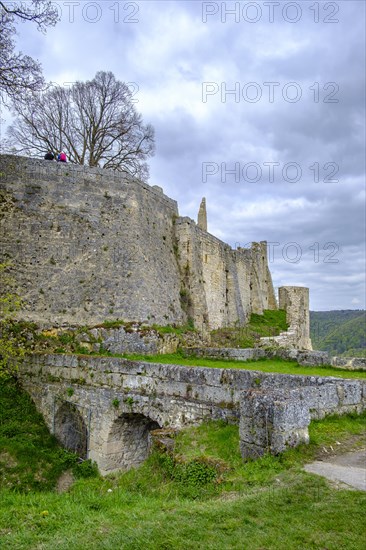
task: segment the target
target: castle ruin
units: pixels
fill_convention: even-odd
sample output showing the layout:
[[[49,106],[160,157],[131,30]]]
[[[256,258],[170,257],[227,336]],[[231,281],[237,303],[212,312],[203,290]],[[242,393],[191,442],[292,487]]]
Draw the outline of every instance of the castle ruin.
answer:
[[[264,309],[278,309],[267,261],[266,242],[255,243],[249,248],[235,250],[208,232],[205,198],[201,204],[197,222],[179,215],[177,203],[165,195],[160,187],[152,186],[114,171],[2,154],[0,158],[0,169],[2,262],[10,262],[17,287],[21,289],[24,306],[19,316],[42,326],[96,325],[107,319],[120,319],[161,325],[193,323],[202,333],[217,328],[245,324],[252,313],[262,314]],[[307,289],[291,287],[280,307],[287,309],[294,347],[310,349]]]

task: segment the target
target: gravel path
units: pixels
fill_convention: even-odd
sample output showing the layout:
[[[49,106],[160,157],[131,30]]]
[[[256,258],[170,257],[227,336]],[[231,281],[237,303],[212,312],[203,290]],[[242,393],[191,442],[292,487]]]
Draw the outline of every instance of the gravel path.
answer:
[[[332,481],[343,483],[359,490],[366,491],[366,450],[364,449],[360,451],[350,452],[329,458],[328,460],[316,461],[308,464],[304,466],[305,471],[323,476]]]

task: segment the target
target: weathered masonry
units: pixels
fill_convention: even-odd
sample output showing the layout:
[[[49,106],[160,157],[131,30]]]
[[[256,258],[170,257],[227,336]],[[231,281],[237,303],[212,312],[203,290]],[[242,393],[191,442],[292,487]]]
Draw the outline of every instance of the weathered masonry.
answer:
[[[366,408],[366,381],[323,377],[279,375],[252,371],[179,366],[137,362],[120,358],[42,354],[31,356],[22,366],[19,374],[24,388],[29,392],[50,428],[65,446],[97,462],[102,474],[132,467],[141,463],[148,456],[150,445],[150,431],[160,427],[180,428],[190,424],[197,424],[210,419],[222,419],[239,424],[241,452],[244,458],[259,456],[265,452],[277,453],[308,439],[308,424],[312,418],[320,418],[330,413],[360,412]]]
[[[165,195],[160,187],[153,187],[113,171],[2,154],[0,158],[1,260],[13,262],[13,274],[25,304],[19,317],[45,326],[94,325],[108,319],[123,319],[127,321],[143,321],[165,325],[173,323],[184,324],[191,318],[199,330],[210,329],[246,322],[250,314],[277,307],[267,260],[266,242],[253,243],[251,248],[235,250],[209,233],[203,206],[198,226],[191,218],[179,216],[177,203]]]

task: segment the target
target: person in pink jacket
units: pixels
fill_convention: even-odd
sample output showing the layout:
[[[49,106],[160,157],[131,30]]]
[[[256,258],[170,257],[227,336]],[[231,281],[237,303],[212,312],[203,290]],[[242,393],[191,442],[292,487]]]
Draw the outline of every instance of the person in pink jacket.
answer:
[[[67,162],[67,158],[65,153],[63,151],[58,155],[57,160],[59,162],[65,162],[65,163]]]

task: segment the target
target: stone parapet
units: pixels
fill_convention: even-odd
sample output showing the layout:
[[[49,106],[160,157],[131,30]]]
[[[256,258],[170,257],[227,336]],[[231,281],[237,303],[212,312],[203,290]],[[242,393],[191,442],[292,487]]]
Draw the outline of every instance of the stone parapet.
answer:
[[[331,365],[331,358],[328,352],[297,349],[278,349],[272,350],[270,349],[266,351],[267,358],[272,356],[279,357],[286,360],[291,360],[296,361],[299,365],[304,366],[324,366]]]

